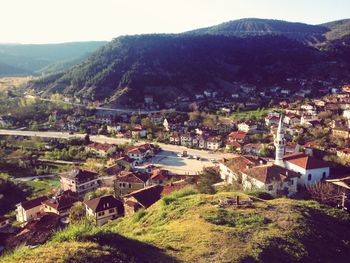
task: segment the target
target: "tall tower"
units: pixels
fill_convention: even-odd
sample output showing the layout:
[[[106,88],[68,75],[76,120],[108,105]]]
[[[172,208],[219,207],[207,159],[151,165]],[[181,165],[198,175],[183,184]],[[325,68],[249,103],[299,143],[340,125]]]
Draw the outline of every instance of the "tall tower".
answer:
[[[275,164],[284,167],[283,158],[285,151],[286,142],[283,125],[283,114],[281,114],[277,131],[277,135],[276,133],[274,144],[276,149]]]

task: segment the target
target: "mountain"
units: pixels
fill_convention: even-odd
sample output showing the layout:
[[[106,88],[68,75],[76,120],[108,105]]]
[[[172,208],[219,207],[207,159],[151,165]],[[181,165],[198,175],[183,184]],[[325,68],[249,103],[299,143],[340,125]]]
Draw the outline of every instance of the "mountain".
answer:
[[[347,212],[325,206],[313,201],[302,201],[287,199],[278,199],[267,201],[255,200],[250,208],[237,208],[233,205],[222,208],[218,207],[219,200],[227,198],[234,200],[237,194],[244,200],[248,197],[243,193],[220,193],[213,195],[196,194],[186,189],[164,197],[152,207],[146,210],[140,210],[132,217],[121,218],[102,227],[94,227],[87,223],[72,225],[54,234],[50,242],[34,249],[29,247],[21,247],[13,253],[9,253],[0,261],[5,263],[14,262],[104,262],[224,262],[250,263],[259,262],[306,262],[310,263],[335,262],[342,263],[348,262],[350,255],[350,217]]]
[[[108,42],[100,41],[93,41],[91,42],[78,42],[58,44],[38,44],[34,45],[30,44],[0,44],[0,63],[8,65],[8,70],[0,70],[0,75],[34,74],[38,73],[45,68],[52,64],[61,63],[69,63],[59,69],[64,70],[75,64],[72,62],[91,53],[100,47],[106,44]],[[12,66],[14,70],[10,70]]]
[[[350,19],[343,19],[345,20],[340,20],[327,23],[319,25],[328,28],[329,30],[326,34],[326,38],[329,40],[335,40],[340,39],[346,36],[350,35]]]
[[[314,77],[326,79],[336,77],[346,79],[350,72],[350,62],[347,58],[349,49],[346,39],[346,23],[334,22],[322,26],[317,26],[273,20],[249,19],[227,22],[210,28],[196,30],[179,34],[160,34],[125,36],[118,37],[95,52],[80,64],[66,71],[30,83],[29,88],[38,91],[43,91],[44,96],[57,92],[69,96],[83,97],[90,100],[97,100],[113,106],[135,106],[135,102],[142,103],[145,94],[152,94],[161,105],[172,100],[180,95],[193,97],[197,93],[201,93],[207,89],[230,93],[234,90],[233,82],[242,81],[261,86],[282,85],[286,78],[309,78]],[[343,32],[342,37],[327,39],[326,34],[337,30]]]
[[[295,40],[305,43],[313,43],[326,40],[324,34],[330,30],[328,27],[320,25],[310,25],[302,23],[296,23],[279,20],[265,19],[248,18],[226,22],[215,26],[193,30],[185,33],[201,35],[205,34],[216,35],[235,36],[240,37],[249,35],[250,36],[273,35],[282,35]]]

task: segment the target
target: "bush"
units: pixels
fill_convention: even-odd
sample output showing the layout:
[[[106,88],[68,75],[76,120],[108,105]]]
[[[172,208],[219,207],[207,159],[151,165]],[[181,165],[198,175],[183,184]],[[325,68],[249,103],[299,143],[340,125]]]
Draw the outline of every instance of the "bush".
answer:
[[[275,198],[268,193],[263,191],[254,191],[252,192],[248,192],[248,195],[262,199],[267,200],[271,200]]]
[[[136,223],[140,221],[145,215],[146,217],[147,212],[143,209],[139,209],[134,215],[133,218],[133,222]]]
[[[168,205],[173,202],[179,199],[180,198],[191,195],[196,194],[196,191],[193,189],[189,187],[188,187],[177,191],[173,192],[166,196],[162,197],[161,201],[163,205]]]

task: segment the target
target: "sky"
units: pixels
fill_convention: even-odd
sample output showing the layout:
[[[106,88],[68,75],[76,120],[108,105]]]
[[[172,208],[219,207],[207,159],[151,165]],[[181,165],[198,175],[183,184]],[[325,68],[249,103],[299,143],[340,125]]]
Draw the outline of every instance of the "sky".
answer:
[[[346,18],[350,18],[350,0],[0,0],[0,43],[57,43],[77,41],[104,40],[110,40],[121,35],[125,35],[149,33],[177,33],[198,28],[210,26],[232,20],[243,18],[263,18],[276,19],[313,24],[317,24]]]

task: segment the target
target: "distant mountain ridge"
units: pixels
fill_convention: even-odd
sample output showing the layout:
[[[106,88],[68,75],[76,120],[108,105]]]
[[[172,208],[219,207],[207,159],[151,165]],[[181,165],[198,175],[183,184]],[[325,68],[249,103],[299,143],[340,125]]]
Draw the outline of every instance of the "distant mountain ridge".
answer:
[[[243,19],[225,23],[212,27],[185,32],[181,34],[156,34],[128,36],[122,36],[115,39],[95,52],[80,64],[64,72],[43,78],[30,84],[28,88],[43,92],[44,96],[57,92],[69,96],[85,97],[90,100],[99,100],[111,105],[132,105],[136,102],[142,102],[145,94],[152,94],[158,102],[173,101],[178,95],[193,96],[208,89],[232,93],[233,88],[232,83],[240,81],[264,85],[275,85],[282,82],[287,78],[325,77],[325,79],[334,76],[349,76],[350,68],[347,20],[317,26],[274,20],[250,19]],[[337,32],[338,38],[327,39],[327,34]]]
[[[72,66],[74,61],[82,57],[86,56],[107,43],[106,41],[92,41],[88,42],[77,42],[57,44],[0,44],[0,62],[2,65],[6,65],[7,70],[0,68],[0,75],[32,74],[41,73],[43,69],[53,64],[61,63],[58,69],[61,70],[65,70]],[[52,66],[53,71],[47,71],[44,73],[52,73],[57,70]]]
[[[281,20],[249,18],[246,18],[244,19],[234,20],[206,28],[202,28],[186,32],[188,34],[195,34],[204,35],[202,34],[218,35],[235,36],[240,37],[249,35],[250,36],[274,34],[278,35],[282,35],[295,40],[308,44],[316,44],[330,39],[331,40],[350,34],[350,19],[340,20],[318,25],[312,25],[296,22],[289,22]]]

